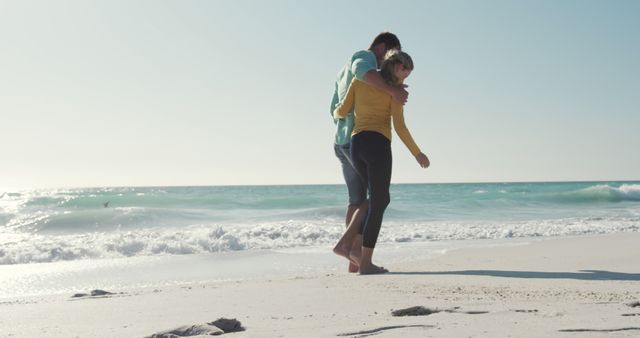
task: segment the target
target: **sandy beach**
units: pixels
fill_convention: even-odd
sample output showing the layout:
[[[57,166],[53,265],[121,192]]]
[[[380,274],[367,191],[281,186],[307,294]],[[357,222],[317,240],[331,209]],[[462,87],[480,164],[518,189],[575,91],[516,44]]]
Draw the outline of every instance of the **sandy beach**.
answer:
[[[0,1],[0,338],[76,338],[306,337],[489,337],[640,337],[640,94],[640,0],[602,1],[404,1],[399,9],[355,1],[46,1]],[[363,240],[354,245],[344,229],[358,230]]]
[[[386,275],[368,276],[331,272],[184,285],[171,287],[125,290],[109,290],[113,295],[72,298],[73,294],[1,299],[0,304],[0,335],[8,337],[143,337],[182,326],[208,323],[220,318],[235,318],[242,323],[245,331],[225,334],[240,337],[357,337],[372,336],[387,337],[414,336],[437,337],[566,337],[637,336],[640,332],[640,272],[638,264],[640,233],[614,234],[527,240],[513,245],[459,249],[435,257],[389,266],[392,272]],[[394,316],[391,311],[422,306],[422,316]]]

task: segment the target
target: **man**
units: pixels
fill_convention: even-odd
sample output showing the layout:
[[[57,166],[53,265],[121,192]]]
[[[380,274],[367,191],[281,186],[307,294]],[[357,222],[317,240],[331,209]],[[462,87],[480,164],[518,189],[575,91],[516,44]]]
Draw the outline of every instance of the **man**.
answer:
[[[337,157],[341,163],[344,178],[348,189],[349,201],[345,219],[345,224],[348,230],[334,249],[335,253],[350,260],[349,267],[349,272],[358,272],[358,259],[362,241],[361,234],[356,235],[356,231],[361,231],[367,212],[367,185],[354,168],[350,158],[350,147],[351,135],[354,124],[354,114],[352,110],[344,119],[334,120],[336,127],[334,150]],[[391,49],[401,49],[400,41],[395,35],[389,32],[382,32],[374,39],[368,50],[362,50],[353,54],[347,63],[338,74],[330,109],[330,113],[333,119],[333,111],[345,96],[354,77],[390,94],[393,98],[402,104],[406,103],[408,92],[403,88],[399,88],[388,85],[377,71],[378,66],[383,59],[387,51]]]

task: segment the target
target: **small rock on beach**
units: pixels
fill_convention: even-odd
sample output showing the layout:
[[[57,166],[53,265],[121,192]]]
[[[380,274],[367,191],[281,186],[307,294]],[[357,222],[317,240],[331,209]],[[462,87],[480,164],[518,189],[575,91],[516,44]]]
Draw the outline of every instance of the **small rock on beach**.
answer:
[[[241,322],[235,319],[220,318],[217,320],[206,324],[188,325],[157,333],[151,335],[145,338],[174,338],[207,335],[221,335],[225,333],[244,331],[245,329],[241,324]]]
[[[392,311],[392,315],[395,316],[422,316],[429,315],[431,314],[440,312],[440,310],[426,308],[422,306],[414,306],[408,308]]]
[[[97,289],[90,291],[90,294],[84,293],[78,293],[74,294],[71,298],[75,298],[86,297],[91,296],[92,297],[110,295],[114,295],[115,293],[110,292],[98,289]]]

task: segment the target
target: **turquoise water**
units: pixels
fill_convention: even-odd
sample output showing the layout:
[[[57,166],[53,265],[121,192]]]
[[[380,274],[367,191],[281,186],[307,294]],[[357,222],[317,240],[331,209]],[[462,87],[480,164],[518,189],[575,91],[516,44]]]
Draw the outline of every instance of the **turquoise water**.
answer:
[[[315,185],[309,186],[155,187],[139,187],[41,190],[0,192],[0,264],[14,264],[102,258],[166,255],[181,255],[253,250],[331,246],[340,236],[344,227],[342,223],[346,204],[346,188],[342,185]],[[392,185],[391,190],[392,201],[386,213],[380,237],[380,243],[396,243],[472,239],[553,236],[634,231],[640,228],[640,182],[555,182],[549,183],[415,184]]]

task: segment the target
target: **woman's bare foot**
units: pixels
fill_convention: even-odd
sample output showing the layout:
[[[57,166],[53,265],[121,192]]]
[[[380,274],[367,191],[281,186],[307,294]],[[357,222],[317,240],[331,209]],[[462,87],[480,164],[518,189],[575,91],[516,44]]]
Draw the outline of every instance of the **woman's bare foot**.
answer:
[[[349,263],[348,272],[352,273],[356,273],[359,272],[359,266],[350,261]]]
[[[349,260],[349,264],[348,271],[352,273],[358,272],[359,270],[358,261],[354,261],[350,256],[351,250],[352,252],[351,248],[343,247],[345,246],[336,245],[333,250],[334,253],[345,258]]]
[[[349,260],[358,266],[360,265],[361,251],[360,247],[358,246],[359,247],[353,246],[355,247],[352,247],[348,255],[349,256]]]
[[[388,272],[388,270],[383,267],[380,267],[373,264],[371,264],[364,266],[360,266],[360,270],[359,274],[361,275],[378,274],[383,274]]]

